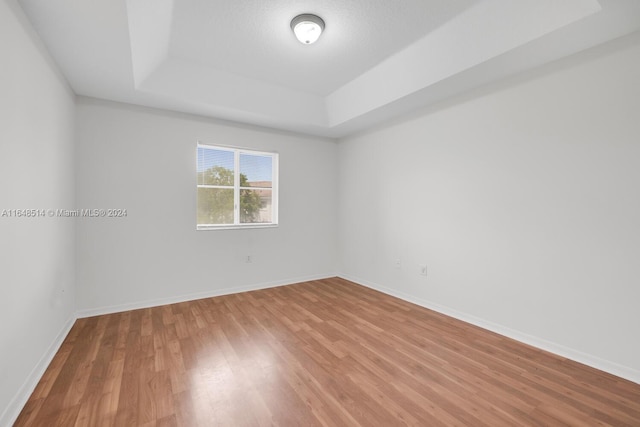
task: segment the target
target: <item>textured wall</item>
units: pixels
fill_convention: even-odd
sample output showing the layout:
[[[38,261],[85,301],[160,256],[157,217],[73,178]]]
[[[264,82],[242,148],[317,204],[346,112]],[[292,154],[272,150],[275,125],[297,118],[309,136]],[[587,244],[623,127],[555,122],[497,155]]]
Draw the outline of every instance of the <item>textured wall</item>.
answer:
[[[0,211],[30,209],[72,209],[74,205],[74,97],[55,67],[15,1],[0,1],[0,51],[3,55],[0,78]],[[8,211],[0,219],[0,425],[9,425],[48,363],[50,352],[56,349],[74,317],[75,269],[75,222],[67,218],[38,217],[34,218],[16,217],[16,213]]]
[[[201,296],[333,275],[337,272],[337,146],[333,141],[246,127],[154,110],[80,98],[77,120],[77,173],[78,205],[85,208],[121,208],[129,210],[126,218],[82,218],[78,222],[78,308],[83,314]],[[278,152],[280,165],[279,224],[278,228],[233,230],[196,231],[196,144],[198,140],[207,143]],[[247,254],[252,256],[252,263],[245,263]]]
[[[475,322],[640,381],[640,342],[633,337],[640,322],[638,272],[640,253],[640,199],[638,188],[640,181],[640,89],[637,78],[640,73],[640,37],[636,34],[562,61],[507,82],[489,87],[380,129],[339,142],[340,180],[339,212],[342,271],[345,276],[433,306],[443,307]],[[419,276],[419,265],[428,264],[428,277]]]

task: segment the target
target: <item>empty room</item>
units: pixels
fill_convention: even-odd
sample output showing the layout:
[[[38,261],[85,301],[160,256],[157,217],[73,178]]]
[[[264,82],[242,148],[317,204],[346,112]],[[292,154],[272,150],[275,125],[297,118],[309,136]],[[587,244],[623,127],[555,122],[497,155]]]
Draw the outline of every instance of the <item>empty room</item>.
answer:
[[[1,426],[640,426],[640,2],[636,0],[272,0],[0,0],[0,420]]]

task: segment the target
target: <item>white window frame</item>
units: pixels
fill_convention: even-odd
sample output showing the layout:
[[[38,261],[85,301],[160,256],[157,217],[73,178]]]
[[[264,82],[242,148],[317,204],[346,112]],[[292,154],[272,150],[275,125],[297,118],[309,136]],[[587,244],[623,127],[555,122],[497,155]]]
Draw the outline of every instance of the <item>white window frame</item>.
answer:
[[[201,148],[233,152],[234,154],[234,224],[198,224],[196,214],[196,222],[197,230],[221,230],[236,229],[259,228],[273,228],[278,226],[278,186],[279,164],[279,154],[276,152],[263,151],[227,146],[216,145],[198,142],[196,149],[196,172],[198,167],[198,149]],[[240,223],[240,190],[244,189],[253,190],[259,189],[259,187],[240,187],[240,158],[241,154],[271,157],[272,163],[272,184],[271,188],[272,194],[272,222],[268,223]],[[205,185],[197,184],[196,190],[199,188],[232,188],[229,186]],[[197,209],[197,194],[196,196],[196,211]]]

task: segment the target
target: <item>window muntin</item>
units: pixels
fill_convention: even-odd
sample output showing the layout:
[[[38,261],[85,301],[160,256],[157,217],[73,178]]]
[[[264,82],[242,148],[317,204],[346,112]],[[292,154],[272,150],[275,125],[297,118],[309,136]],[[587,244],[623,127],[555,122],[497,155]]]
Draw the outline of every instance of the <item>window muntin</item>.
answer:
[[[274,153],[208,145],[198,144],[197,149],[197,229],[237,228],[273,226],[277,225],[277,186],[278,154]]]

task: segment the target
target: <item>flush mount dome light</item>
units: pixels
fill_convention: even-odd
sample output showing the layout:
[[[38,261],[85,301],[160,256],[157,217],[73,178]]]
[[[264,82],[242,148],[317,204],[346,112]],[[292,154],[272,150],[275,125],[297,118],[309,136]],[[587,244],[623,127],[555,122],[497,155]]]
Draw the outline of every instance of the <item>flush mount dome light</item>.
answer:
[[[325,27],[324,21],[318,16],[311,14],[302,14],[295,17],[291,22],[291,27],[297,38],[302,44],[311,44],[317,41]]]

